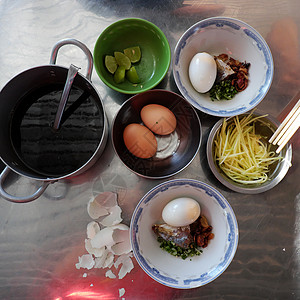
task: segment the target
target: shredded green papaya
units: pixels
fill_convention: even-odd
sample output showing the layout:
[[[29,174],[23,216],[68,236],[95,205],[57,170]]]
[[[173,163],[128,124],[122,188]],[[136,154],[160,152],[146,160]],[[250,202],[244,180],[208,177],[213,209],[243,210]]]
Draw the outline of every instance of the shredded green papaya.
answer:
[[[243,184],[259,184],[268,180],[268,175],[271,165],[276,161],[280,160],[282,158],[275,155],[275,151],[270,151],[270,146],[263,142],[261,136],[255,132],[255,123],[257,120],[266,116],[267,115],[254,117],[252,113],[240,119],[238,116],[234,116],[233,122],[228,123],[226,119],[224,118],[221,128],[214,141],[214,158],[223,172],[231,179],[236,182]]]

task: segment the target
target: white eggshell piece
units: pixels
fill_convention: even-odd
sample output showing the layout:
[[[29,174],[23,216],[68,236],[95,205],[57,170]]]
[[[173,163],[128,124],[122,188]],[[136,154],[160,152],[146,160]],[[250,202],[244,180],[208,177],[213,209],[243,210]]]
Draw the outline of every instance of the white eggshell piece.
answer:
[[[105,250],[105,247],[100,248],[96,248],[92,247],[91,243],[91,239],[85,239],[85,248],[89,254],[93,254],[96,257],[101,257],[103,254]]]
[[[87,226],[87,236],[90,240],[91,239],[100,231],[100,227],[98,223],[94,221],[90,222]]]
[[[122,289],[119,289],[119,297],[122,297],[125,293],[125,289],[124,288],[120,288]]]
[[[108,270],[105,274],[105,276],[112,279],[116,278],[116,275],[110,270]]]
[[[95,266],[93,267],[98,268],[104,268],[104,264],[107,257],[107,255],[109,252],[109,250],[107,249],[105,249],[102,255],[103,256],[97,257],[95,259]]]
[[[122,263],[122,265],[119,271],[118,275],[119,279],[120,279],[124,278],[126,274],[130,272],[133,268],[134,266],[130,257],[127,257]]]
[[[129,228],[126,224],[120,223],[121,224],[117,224],[113,226],[110,227],[114,230],[116,229],[123,230],[129,230]]]
[[[115,243],[122,242],[129,238],[129,227],[127,225],[123,224],[119,224],[111,227],[113,230],[113,239]]]
[[[113,231],[113,229],[109,227],[106,227],[99,231],[91,240],[91,246],[94,248],[101,248],[105,246],[111,246],[115,243],[112,237]]]
[[[77,269],[84,268],[88,269],[92,269],[94,267],[95,263],[95,262],[92,255],[90,254],[85,254],[80,257],[78,257],[79,261],[76,265],[75,265]]]
[[[200,215],[201,210],[198,202],[191,198],[181,197],[183,198],[177,198],[167,203],[162,212],[162,217],[165,223],[169,225],[177,227],[181,227],[189,225],[195,221]]]
[[[117,200],[117,194],[113,192],[104,192],[99,194],[95,197],[95,201],[100,205],[108,209],[114,206],[118,205]]]
[[[209,54],[205,52],[201,52],[203,53],[198,53],[194,56],[190,62],[189,67],[189,78],[193,87],[200,93],[205,93],[209,91],[212,87],[216,79],[217,73],[217,66],[215,61],[213,57]]]
[[[110,226],[118,224],[122,221],[121,215],[122,211],[122,210],[118,205],[108,209],[108,211],[109,215],[104,217],[100,219],[99,218],[99,223],[104,226]]]
[[[103,266],[105,268],[111,268],[113,266],[114,262],[114,254],[112,252],[108,252],[105,260]]]
[[[88,203],[87,209],[88,213],[92,219],[97,219],[102,216],[108,215],[109,213],[109,209],[113,207],[118,205],[117,202],[117,194],[112,192],[104,192],[99,194],[94,198],[90,199]]]
[[[117,269],[120,264],[122,265],[117,276],[120,280],[122,278],[133,269],[133,264],[131,260],[132,254],[132,249],[130,239],[129,227],[125,224],[121,224],[122,219],[121,216],[122,210],[117,203],[117,194],[110,192],[104,192],[89,200],[87,210],[90,217],[98,220],[90,222],[87,226],[87,239],[85,239],[85,248],[89,254],[79,257],[79,263],[76,264],[76,269],[85,268],[89,269],[93,268],[111,268],[113,265]],[[116,275],[109,269],[105,274],[106,277],[112,278],[116,278]],[[115,256],[118,257],[115,263]],[[124,294],[125,290],[121,292]]]
[[[116,255],[120,255],[129,253],[132,249],[131,244],[129,239],[128,239],[124,241],[116,244],[111,247],[111,251]]]
[[[87,209],[89,216],[93,219],[97,219],[102,216],[108,215],[109,213],[107,209],[99,204],[95,199],[90,199],[90,201],[88,203]]]
[[[123,262],[127,260],[127,259],[132,257],[133,256],[132,252],[118,256],[117,260],[115,261],[114,265],[116,269],[120,266],[118,265],[125,263]]]

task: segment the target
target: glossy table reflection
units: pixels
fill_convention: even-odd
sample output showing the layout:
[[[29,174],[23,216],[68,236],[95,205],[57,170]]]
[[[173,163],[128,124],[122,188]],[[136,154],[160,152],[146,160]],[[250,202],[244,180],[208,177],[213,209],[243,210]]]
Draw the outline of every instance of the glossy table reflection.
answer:
[[[91,196],[103,191],[113,191],[118,193],[119,203],[123,210],[124,223],[129,225],[132,213],[137,203],[147,191],[162,181],[144,179],[129,171],[114,153],[110,139],[100,160],[90,169],[80,176],[51,185],[43,196],[33,202],[25,204],[13,204],[0,198],[0,299],[119,299],[119,289],[124,288],[126,293],[121,297],[128,299],[300,299],[300,197],[299,178],[300,148],[299,131],[293,138],[293,165],[282,182],[270,191],[257,195],[245,195],[233,192],[218,183],[209,169],[205,154],[206,142],[210,130],[218,118],[198,112],[203,127],[203,138],[200,152],[189,167],[171,178],[192,178],[208,183],[217,189],[227,198],[234,210],[239,224],[240,238],[237,252],[230,266],[219,278],[204,287],[188,290],[171,289],[157,283],[147,276],[135,262],[135,268],[122,280],[105,278],[105,271],[98,269],[87,270],[74,268],[79,256],[85,253],[84,244],[87,223],[91,220],[86,211],[87,203]],[[46,0],[42,1],[0,0],[0,70],[0,88],[21,71],[32,67],[49,63],[51,49],[57,41],[66,38],[76,38],[85,44],[92,51],[98,35],[111,23],[126,17],[140,17],[154,23],[165,33],[173,53],[177,41],[186,29],[201,19],[219,15],[241,19],[255,28],[267,40],[273,55],[275,66],[275,73],[271,90],[257,108],[282,120],[292,102],[299,100],[300,74],[299,32],[300,28],[300,2],[296,0],[264,0],[168,1],[148,1]],[[103,100],[110,125],[120,106],[129,96],[112,91],[103,84],[94,71],[92,75],[92,81]],[[81,72],[85,74],[86,61],[79,49],[62,49],[57,64],[67,66],[71,63],[82,67]],[[8,178],[9,192],[21,195],[28,194],[35,188],[35,183],[13,175]],[[170,90],[178,93],[170,68],[168,74],[158,88]]]

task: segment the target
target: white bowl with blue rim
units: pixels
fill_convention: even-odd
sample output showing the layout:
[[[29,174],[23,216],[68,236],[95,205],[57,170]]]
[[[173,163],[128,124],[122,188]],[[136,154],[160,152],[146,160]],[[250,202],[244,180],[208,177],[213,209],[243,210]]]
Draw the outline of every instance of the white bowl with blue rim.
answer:
[[[238,224],[234,213],[230,205],[223,195],[215,189],[207,184],[193,179],[175,179],[159,184],[148,192],[140,201],[135,209],[131,220],[130,229],[130,237],[134,255],[139,265],[148,275],[161,284],[174,288],[184,289],[188,289],[202,286],[211,282],[223,273],[231,262],[235,254],[238,244]],[[169,201],[179,197],[189,197],[198,201],[201,208],[201,213],[207,218],[208,222],[213,228],[214,237],[204,249],[202,254],[185,260],[173,256],[167,252],[161,249],[157,238],[152,229],[152,225],[156,224],[163,223],[161,215],[164,207]]]
[[[247,112],[257,106],[263,99],[267,93],[272,83],[274,68],[273,60],[271,52],[266,42],[263,38],[254,28],[242,21],[236,19],[225,17],[212,17],[201,21],[193,25],[181,36],[175,48],[173,59],[173,75],[177,86],[182,95],[197,109],[208,114],[221,117],[228,117]],[[199,52],[206,52],[212,55],[218,55],[224,53],[242,62],[246,62],[251,64],[249,71],[249,82],[248,86],[244,91],[240,92],[230,100],[212,101],[207,93],[201,94],[194,89],[189,79],[188,70],[189,64],[194,55]]]

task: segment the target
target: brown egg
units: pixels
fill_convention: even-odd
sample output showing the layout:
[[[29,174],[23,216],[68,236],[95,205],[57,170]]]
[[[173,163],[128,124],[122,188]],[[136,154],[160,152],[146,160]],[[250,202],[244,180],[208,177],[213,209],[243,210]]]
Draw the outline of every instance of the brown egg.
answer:
[[[140,114],[143,122],[151,131],[159,135],[167,135],[171,133],[175,130],[177,122],[176,119],[175,115],[167,108],[161,105],[155,104],[150,104],[143,107]]]
[[[139,124],[133,123],[126,126],[124,130],[123,135],[124,142],[127,148],[131,153],[137,157],[142,158],[149,158],[155,155],[157,148],[157,142],[155,137],[153,133],[146,127]]]

